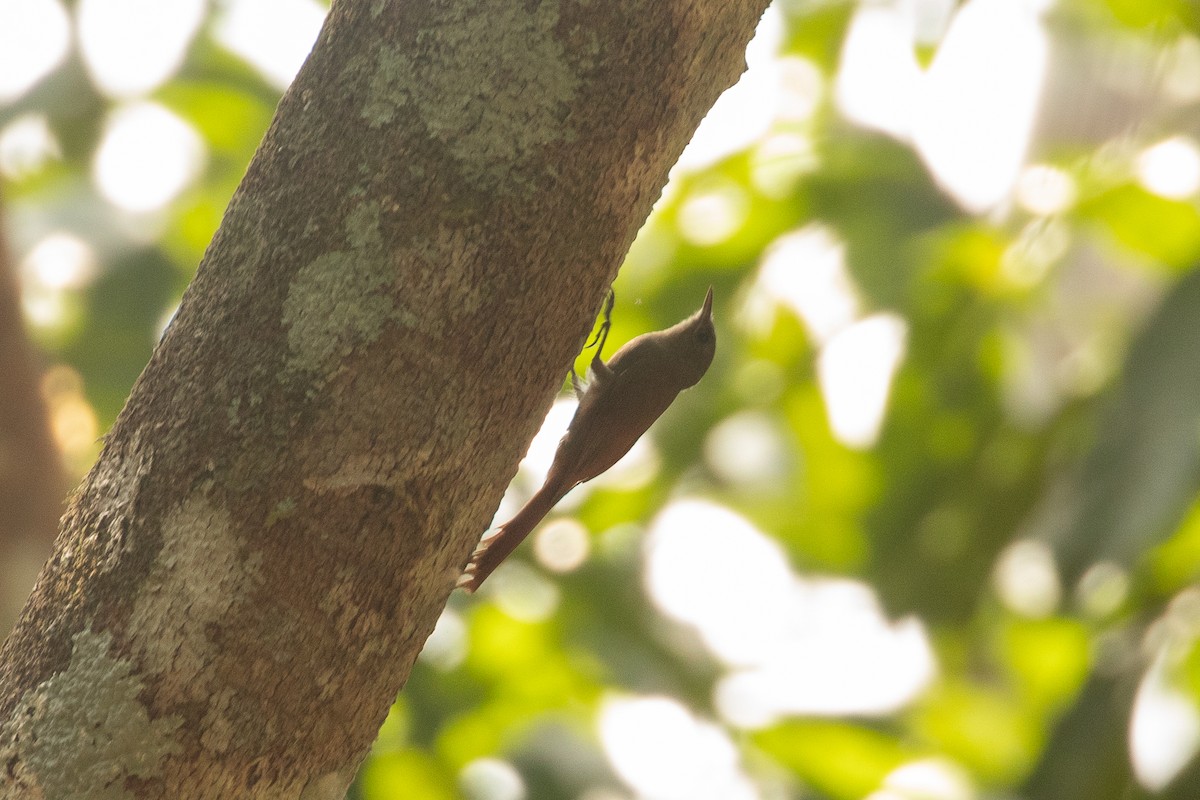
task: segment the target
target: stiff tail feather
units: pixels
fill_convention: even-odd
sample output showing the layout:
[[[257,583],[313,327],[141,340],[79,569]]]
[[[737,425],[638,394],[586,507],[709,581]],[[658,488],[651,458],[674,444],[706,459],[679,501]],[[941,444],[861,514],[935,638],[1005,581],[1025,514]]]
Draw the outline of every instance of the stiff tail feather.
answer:
[[[535,493],[512,519],[498,527],[496,531],[482,540],[473,553],[463,573],[457,581],[457,586],[472,594],[492,572],[526,537],[541,521],[565,494],[567,490],[558,485],[548,482]]]

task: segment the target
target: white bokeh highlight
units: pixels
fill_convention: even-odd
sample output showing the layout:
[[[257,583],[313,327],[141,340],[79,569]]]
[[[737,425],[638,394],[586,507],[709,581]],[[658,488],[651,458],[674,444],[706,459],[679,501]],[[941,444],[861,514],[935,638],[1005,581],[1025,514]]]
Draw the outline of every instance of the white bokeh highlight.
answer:
[[[761,487],[779,479],[786,473],[788,454],[783,442],[786,436],[784,430],[765,413],[757,411],[742,411],[727,417],[711,429],[705,440],[704,455],[710,470],[725,482],[746,487]]]
[[[531,623],[545,622],[557,611],[561,598],[558,586],[523,562],[510,559],[501,564],[482,589],[485,596],[509,616],[520,621]]]
[[[1168,199],[1182,200],[1194,196],[1200,188],[1200,149],[1194,140],[1185,136],[1176,136],[1158,143],[1142,151],[1136,158],[1135,169],[1138,181],[1147,191]]]
[[[897,5],[863,4],[854,14],[844,40],[835,88],[835,95],[839,108],[850,119],[866,127],[881,131],[900,139],[907,139],[912,134],[914,105],[919,94],[923,75],[913,52],[913,40],[916,30],[914,17]]]
[[[618,776],[644,800],[757,800],[759,795],[753,783],[743,772],[737,747],[719,726],[698,718],[676,700],[665,697],[611,697],[602,702],[598,722],[599,734],[604,751]]]
[[[278,89],[285,89],[292,81],[310,52],[324,22],[326,9],[314,0],[222,0],[214,26],[214,38],[225,48],[242,58]]]
[[[717,686],[716,705],[728,722],[747,728],[761,727],[786,714],[865,715],[887,714],[911,701],[933,677],[936,670],[933,654],[921,624],[914,618],[891,624],[884,616],[870,587],[854,580],[797,577],[792,571],[781,548],[744,518],[723,507],[706,501],[686,500],[673,503],[656,518],[646,539],[646,586],[651,599],[665,615],[693,627],[709,651],[729,669]]]
[[[61,156],[59,144],[46,116],[42,114],[30,113],[16,118],[0,131],[0,174],[10,179],[17,180],[36,173],[51,159]]]
[[[763,139],[752,153],[751,180],[755,189],[765,196],[779,200],[786,200],[794,192],[796,184],[804,175],[817,167],[819,162],[814,141],[809,137],[798,132],[772,133]]]
[[[1036,9],[1019,0],[971,0],[957,12],[925,77],[915,113],[914,139],[917,149],[940,183],[969,211],[982,212],[993,208],[1009,197],[1024,161],[1044,81],[1048,56],[1048,40]]]
[[[49,332],[67,327],[78,314],[78,305],[69,291],[88,285],[98,274],[98,261],[91,244],[66,231],[54,231],[41,238],[21,260],[18,269],[21,287],[21,309],[26,320],[36,328]]]
[[[0,103],[10,102],[22,96],[61,62],[67,52],[70,36],[70,21],[63,4],[57,0],[6,0],[0,3]]]
[[[578,405],[574,398],[559,398],[553,404],[538,432],[532,440],[525,456],[520,464],[520,470],[526,474],[530,484],[536,488],[544,483],[559,443],[566,431]]]
[[[42,238],[21,261],[21,272],[24,284],[35,283],[49,290],[77,289],[89,284],[97,275],[97,260],[91,245],[73,234],[58,230]]]
[[[880,790],[869,795],[865,800],[976,800],[978,795],[966,769],[944,758],[927,758],[902,764],[887,775]]]
[[[29,324],[36,328],[51,331],[62,327],[69,322],[71,307],[63,293],[35,285],[22,287],[21,306],[22,314]]]
[[[1000,555],[993,570],[993,586],[1004,605],[1014,612],[1030,618],[1040,618],[1048,616],[1056,610],[1062,598],[1062,589],[1053,555],[1048,545],[1037,540],[1021,540],[1010,544]]]
[[[178,70],[207,10],[206,0],[80,0],[77,10],[79,43],[84,62],[95,84],[106,94],[116,97],[131,97],[145,94],[163,83]]]
[[[1018,178],[1015,195],[1018,205],[1031,213],[1042,216],[1048,216],[1066,211],[1075,201],[1077,193],[1074,179],[1065,171],[1049,165],[1035,164],[1023,169]]]
[[[679,207],[678,222],[680,234],[686,241],[699,246],[711,246],[726,241],[738,231],[747,219],[750,205],[749,200],[744,190],[734,182],[726,182],[698,191],[687,197]]]
[[[818,345],[825,343],[835,334],[852,323],[861,314],[861,304],[845,263],[845,245],[833,231],[822,225],[811,225],[778,238],[765,250],[757,281],[757,287],[767,298],[792,310],[803,321],[810,335]]]
[[[135,102],[117,109],[110,118],[94,158],[93,177],[102,195],[121,210],[136,214],[154,212],[164,207],[182,192],[200,173],[206,155],[201,137],[188,123],[162,106],[152,102]]]
[[[508,762],[494,758],[481,758],[473,761],[464,766],[460,774],[460,783],[468,800],[524,800],[527,796],[524,780],[514,766]]]
[[[1200,715],[1192,698],[1171,683],[1167,676],[1167,650],[1163,649],[1156,657],[1137,690],[1130,721],[1129,740],[1134,773],[1141,784],[1152,791],[1163,789],[1191,759],[1200,747]]]
[[[835,437],[846,446],[857,449],[870,448],[877,440],[885,417],[893,379],[903,360],[906,348],[907,326],[903,319],[893,314],[877,314],[866,318],[841,331],[827,343],[820,353],[817,364],[818,381],[826,404],[830,424]]]
[[[586,560],[590,552],[590,541],[588,531],[581,523],[571,518],[564,517],[553,520],[539,526],[534,534],[533,549],[535,557],[540,564],[551,572],[560,573],[570,572],[580,567]]]
[[[1048,3],[1031,0],[969,0],[953,15],[931,65],[923,71],[913,51],[925,25],[918,3],[902,2],[863,5],[853,17],[842,51],[835,95],[842,112],[855,122],[912,143],[940,184],[966,209],[979,214],[995,209],[1009,199],[1024,161],[1044,82],[1048,55],[1048,40],[1039,17]]]

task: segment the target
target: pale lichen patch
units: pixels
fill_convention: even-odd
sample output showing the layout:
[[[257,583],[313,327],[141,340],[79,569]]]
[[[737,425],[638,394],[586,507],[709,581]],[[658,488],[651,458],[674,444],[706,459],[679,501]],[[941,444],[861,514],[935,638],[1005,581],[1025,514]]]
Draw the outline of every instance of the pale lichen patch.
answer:
[[[357,250],[374,249],[379,247],[383,241],[380,231],[380,209],[378,203],[372,202],[365,202],[351,209],[346,218],[346,232],[348,241],[352,249]]]
[[[73,800],[125,800],[134,796],[124,787],[128,778],[153,779],[161,774],[164,760],[182,749],[175,738],[183,719],[175,715],[152,720],[140,698],[146,686],[128,661],[109,654],[112,637],[107,633],[93,633],[90,628],[72,636],[73,647],[68,667],[25,693],[9,719],[0,728],[0,760],[9,764],[18,785],[26,788],[26,796]]]
[[[396,278],[391,262],[386,256],[380,226],[380,208],[378,202],[370,201],[355,206],[346,216],[345,229],[348,249],[322,254],[300,269],[291,283],[283,308],[283,322],[288,331],[289,367],[295,370],[321,373],[331,369],[357,345],[377,339],[387,322],[395,316],[394,304],[386,289]]]
[[[168,694],[205,695],[206,687],[197,681],[200,673],[211,660],[212,648],[208,631],[212,625],[222,623],[230,613],[260,581],[261,555],[245,552],[233,530],[231,515],[197,491],[172,510],[162,523],[162,547],[138,594],[130,619],[131,636],[147,666],[163,677],[162,689]]]
[[[537,151],[548,143],[573,140],[574,131],[565,121],[569,103],[574,99],[582,81],[556,31],[559,20],[559,3],[552,1],[529,4],[497,0],[485,0],[471,4],[443,4],[432,22],[417,34],[423,58],[414,58],[401,44],[382,48],[374,65],[361,115],[374,128],[393,122],[402,110],[416,115],[430,136],[444,143],[465,178],[480,188],[523,193],[532,188],[530,171],[538,165]]]
[[[269,513],[266,520],[266,526],[270,527],[282,520],[292,516],[296,513],[298,506],[297,501],[292,497],[288,497],[279,501],[272,509]]]

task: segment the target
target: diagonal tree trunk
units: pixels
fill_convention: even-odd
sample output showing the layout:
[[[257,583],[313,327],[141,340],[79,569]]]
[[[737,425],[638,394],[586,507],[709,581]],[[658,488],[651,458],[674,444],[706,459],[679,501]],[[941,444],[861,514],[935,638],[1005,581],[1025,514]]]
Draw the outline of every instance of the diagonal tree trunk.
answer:
[[[558,2],[337,0],[310,58],[284,99],[169,331],[136,386],[99,459],[71,504],[56,549],[0,659],[0,796],[66,798],[341,797],[361,760],[580,345],[609,282],[687,139],[713,101],[743,70],[742,53],[767,0],[562,0]]]

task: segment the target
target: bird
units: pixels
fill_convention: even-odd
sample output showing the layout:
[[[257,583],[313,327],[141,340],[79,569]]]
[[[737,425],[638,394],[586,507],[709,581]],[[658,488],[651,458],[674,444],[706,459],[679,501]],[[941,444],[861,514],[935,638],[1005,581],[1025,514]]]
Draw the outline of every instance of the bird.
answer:
[[[572,369],[571,378],[580,402],[566,432],[559,443],[544,484],[513,517],[481,541],[455,585],[472,594],[571,489],[602,474],[626,454],[647,429],[668,408],[680,392],[695,385],[707,371],[715,355],[716,339],[712,316],[713,291],[710,286],[700,309],[672,327],[634,337],[605,363],[601,356],[609,328],[614,295],[609,292],[602,325],[593,342],[600,343],[591,362],[591,380],[584,387]]]

